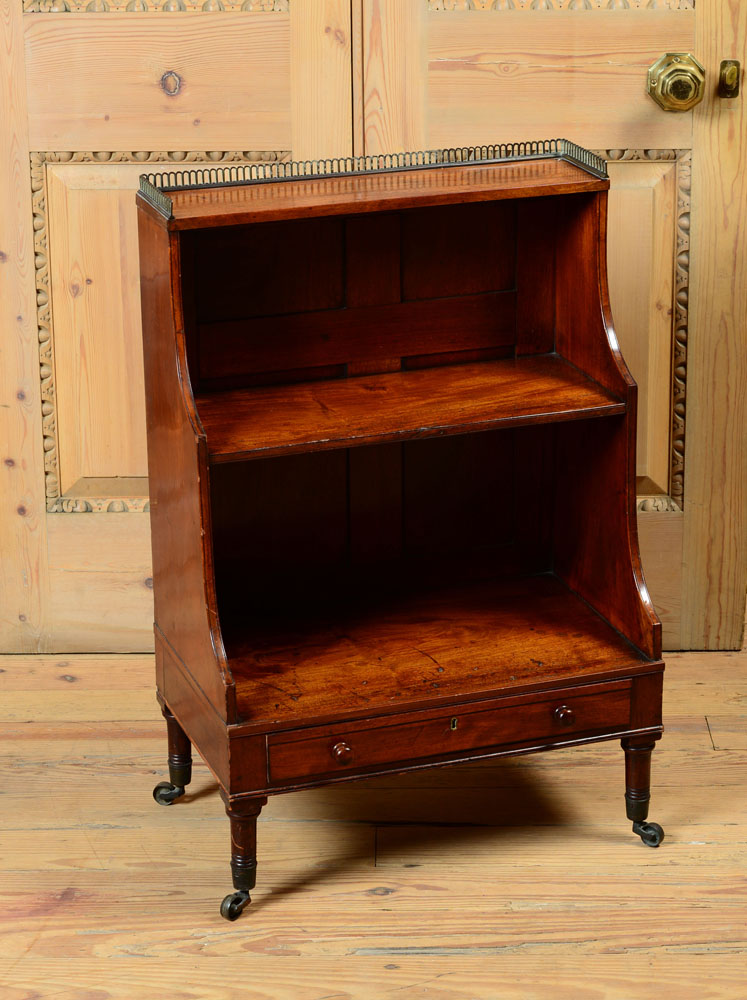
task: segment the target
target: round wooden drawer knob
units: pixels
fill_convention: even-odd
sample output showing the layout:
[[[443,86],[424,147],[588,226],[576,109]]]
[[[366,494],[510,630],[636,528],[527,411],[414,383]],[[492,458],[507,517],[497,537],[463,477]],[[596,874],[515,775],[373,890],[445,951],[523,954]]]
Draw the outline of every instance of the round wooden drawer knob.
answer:
[[[350,745],[345,742],[337,742],[331,749],[332,756],[339,764],[344,765],[351,763],[353,756],[353,751]]]
[[[561,705],[554,710],[554,718],[561,726],[570,726],[574,724],[575,720],[575,714],[572,708],[566,705]]]

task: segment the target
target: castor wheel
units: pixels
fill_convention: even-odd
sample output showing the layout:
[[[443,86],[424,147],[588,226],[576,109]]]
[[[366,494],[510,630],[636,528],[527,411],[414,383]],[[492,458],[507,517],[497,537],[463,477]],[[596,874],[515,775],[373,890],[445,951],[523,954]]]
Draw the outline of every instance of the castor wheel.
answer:
[[[250,896],[248,892],[243,890],[239,890],[226,896],[223,900],[220,907],[220,912],[221,916],[230,921],[236,920],[241,914],[250,901]]]
[[[632,831],[639,835],[644,844],[650,847],[656,848],[661,844],[664,838],[664,832],[661,826],[655,823],[643,822],[633,822]]]
[[[153,791],[153,797],[156,802],[162,805],[171,805],[175,800],[184,795],[185,791],[185,787],[175,785],[170,782],[164,781],[156,785]]]

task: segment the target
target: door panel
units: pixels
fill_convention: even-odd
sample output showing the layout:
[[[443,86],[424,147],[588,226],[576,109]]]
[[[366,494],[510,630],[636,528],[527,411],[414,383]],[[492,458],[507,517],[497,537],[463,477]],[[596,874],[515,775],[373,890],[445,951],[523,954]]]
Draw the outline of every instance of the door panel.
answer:
[[[677,192],[678,161],[635,161],[609,163],[612,188],[609,201],[609,223],[608,258],[610,292],[616,329],[625,358],[639,385],[637,476],[650,480],[649,492],[661,494],[669,492],[670,470],[670,395],[674,288],[673,254],[676,246]]]
[[[2,339],[2,362],[0,366],[0,447],[2,451],[0,502],[0,607],[3,651],[33,652],[39,649],[47,627],[49,594],[44,497],[44,463],[40,377],[40,334],[37,326],[34,281],[34,244],[31,223],[31,188],[28,169],[28,129],[21,7],[13,3],[3,7],[0,19],[0,201],[0,335]]]
[[[130,209],[141,165],[48,165],[46,171],[46,196],[55,359],[56,413],[60,491],[67,494],[82,477],[142,477],[147,475],[142,350],[140,339],[139,286],[136,221]]]
[[[14,366],[3,367],[3,397],[12,418],[2,428],[9,502],[0,513],[3,550],[2,648],[9,650],[148,650],[153,641],[135,193],[139,174],[188,165],[350,154],[352,142],[350,0],[245,0],[241,2],[176,0],[96,3],[26,1],[23,17],[20,0],[13,0],[1,22],[0,67],[9,114],[2,118],[2,141],[12,152],[9,170],[4,162],[0,246],[8,246],[11,268],[4,269],[3,332],[11,331]]]
[[[732,503],[745,492],[737,452],[729,452],[738,466],[733,477],[722,452],[721,474],[733,483],[734,495],[727,501],[740,528],[698,508],[703,537],[689,544],[701,561],[699,582],[683,572],[684,495],[689,330],[691,166],[698,155],[692,124],[717,115],[725,159],[711,181],[717,194],[733,182],[740,130],[728,137],[724,109],[716,98],[717,61],[710,66],[706,99],[693,113],[664,113],[646,94],[647,69],[663,52],[686,51],[705,58],[709,22],[723,50],[718,58],[739,58],[745,47],[744,7],[730,0],[696,4],[693,0],[420,0],[408,5],[392,0],[362,0],[362,142],[366,153],[549,138],[562,135],[605,156],[610,163],[611,189],[608,244],[612,307],[621,344],[639,386],[639,534],[649,587],[663,620],[665,646],[678,649],[684,632],[691,646],[698,631],[682,620],[682,593],[694,588],[711,608],[714,623],[718,598],[707,578],[715,569],[721,587],[729,590],[730,625],[718,627],[736,645],[742,637],[731,612],[744,601],[746,527]],[[710,357],[720,376],[704,380],[704,392],[713,399],[716,384],[736,385],[732,374],[744,366],[735,349],[736,330],[731,326],[730,368]],[[741,307],[737,294],[721,287],[718,301],[701,305],[704,322],[724,305],[733,325]],[[736,211],[730,224],[713,216],[708,224],[730,230],[726,242],[733,248],[747,213],[744,202]],[[692,440],[708,440],[710,416],[699,410]],[[709,256],[715,271],[731,278],[733,257],[725,256],[720,266]],[[723,573],[725,533],[737,547]],[[688,446],[688,453],[697,455],[693,479],[707,461],[705,453]],[[741,102],[730,101],[733,129],[742,119]],[[723,428],[721,432],[736,450],[738,433]],[[709,531],[718,537],[718,549],[709,556]],[[703,627],[700,642],[709,643]]]
[[[148,495],[137,231],[135,196],[140,174],[207,162],[213,165],[290,157],[290,153],[112,154],[107,160],[95,159],[96,154],[69,154],[61,164],[59,154],[34,154],[32,159],[39,186],[35,209],[37,243],[46,245],[50,271],[37,270],[37,283],[41,293],[50,292],[54,375],[45,384],[48,429],[46,451],[48,497],[53,501],[54,483],[58,484],[59,500],[47,505],[50,512],[144,511]]]
[[[133,18],[131,13],[83,14],[72,18],[68,13],[30,16],[25,36],[30,146],[34,150],[161,149],[194,148],[232,149],[242,134],[254,149],[287,149],[291,143],[290,56],[290,13],[235,12],[207,16],[201,12],[174,14],[155,12]]]
[[[745,76],[742,72],[742,96],[734,100],[719,99],[713,91],[694,112],[693,185],[695,196],[691,242],[692,268],[692,302],[688,340],[687,425],[684,453],[685,475],[685,527],[683,550],[682,640],[685,648],[740,648],[743,636],[747,571],[747,330],[747,170],[747,117],[745,113]],[[696,46],[711,81],[716,80],[722,59],[744,60],[747,49],[747,5],[741,0],[699,0]]]
[[[435,146],[470,145],[514,139],[543,139],[557,136],[559,123],[563,124],[563,134],[587,148],[599,146],[602,122],[605,147],[676,147],[689,145],[692,125],[688,115],[662,115],[643,87],[648,66],[663,51],[691,51],[694,44],[694,12],[638,9],[586,11],[533,9],[505,10],[494,8],[449,12],[430,9],[421,28],[427,40],[426,105],[428,143]]]
[[[721,58],[743,58],[747,36],[747,5],[736,0],[306,0],[0,0],[0,105],[0,316],[3,339],[1,377],[0,648],[8,651],[149,649],[153,642],[133,194],[139,171],[266,157],[306,158],[564,135],[607,156],[612,182],[609,249],[613,306],[621,342],[640,383],[639,530],[649,584],[663,619],[666,646],[734,648],[741,640],[746,565],[744,405],[747,353],[739,343],[747,308],[747,285],[733,263],[744,258],[747,223],[744,100],[719,101],[714,86]],[[645,70],[662,52],[691,50],[707,65],[707,96],[693,113],[665,114],[645,96]],[[691,171],[695,226],[690,230]]]

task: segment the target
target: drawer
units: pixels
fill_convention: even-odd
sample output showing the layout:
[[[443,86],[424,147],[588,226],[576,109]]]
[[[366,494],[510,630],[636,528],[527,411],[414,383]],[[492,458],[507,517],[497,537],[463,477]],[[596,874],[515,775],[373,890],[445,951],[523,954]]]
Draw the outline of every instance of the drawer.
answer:
[[[402,723],[388,723],[381,719],[271,736],[268,749],[270,780],[274,783],[362,769],[472,751],[481,752],[509,744],[568,738],[578,734],[623,729],[630,725],[630,680],[594,688],[577,689],[572,693],[554,692],[537,695],[535,699],[512,699],[513,704],[493,703],[492,707],[458,706],[446,713],[423,712]]]

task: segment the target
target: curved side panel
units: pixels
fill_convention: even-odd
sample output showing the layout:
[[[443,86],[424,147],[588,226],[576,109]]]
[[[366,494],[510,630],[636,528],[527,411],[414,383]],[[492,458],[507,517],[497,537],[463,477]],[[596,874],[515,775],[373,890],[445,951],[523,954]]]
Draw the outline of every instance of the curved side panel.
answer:
[[[559,239],[557,256],[556,349],[563,356],[626,402],[626,415],[606,420],[584,422],[584,426],[558,428],[558,461],[572,487],[556,500],[556,572],[566,583],[648,656],[657,660],[661,654],[661,628],[643,577],[638,541],[635,507],[635,458],[637,387],[619,349],[610,310],[606,263],[606,192],[566,200],[566,216]]]
[[[661,658],[662,632],[661,623],[656,613],[644,578],[638,536],[636,485],[636,456],[638,388],[620,350],[611,311],[607,265],[607,237],[608,197],[605,193],[598,197],[599,233],[597,264],[599,279],[599,289],[604,325],[611,353],[617,368],[629,387],[628,395],[627,488],[627,531],[626,535],[635,588],[640,602],[640,626],[644,637],[652,629],[652,644],[650,648],[640,647],[655,659]]]
[[[183,333],[180,328],[180,270],[178,241],[145,207],[139,206],[139,228],[150,491],[156,636],[161,635],[223,720],[232,720],[235,702],[233,681],[227,664],[216,611],[209,523],[209,491],[206,441],[195,409],[187,368]]]

